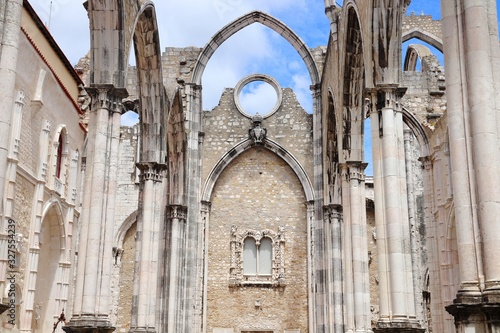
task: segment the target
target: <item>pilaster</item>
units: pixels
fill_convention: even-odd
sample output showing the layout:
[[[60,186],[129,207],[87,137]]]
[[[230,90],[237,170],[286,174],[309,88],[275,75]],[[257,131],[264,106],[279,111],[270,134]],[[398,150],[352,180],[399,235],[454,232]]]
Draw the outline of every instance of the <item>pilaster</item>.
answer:
[[[16,76],[19,48],[19,41],[21,33],[21,15],[23,4],[23,0],[6,0],[1,8],[2,26],[0,38],[0,76],[2,79],[0,81],[0,128],[0,154],[0,217],[3,217],[4,211],[4,194],[5,192],[7,167],[9,152],[10,137],[13,113],[13,108],[16,96],[15,92]]]

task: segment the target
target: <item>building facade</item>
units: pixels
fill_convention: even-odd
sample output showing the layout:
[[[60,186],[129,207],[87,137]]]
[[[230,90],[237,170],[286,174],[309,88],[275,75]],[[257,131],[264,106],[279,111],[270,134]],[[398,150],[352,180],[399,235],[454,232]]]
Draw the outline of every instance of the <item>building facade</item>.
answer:
[[[0,8],[1,36],[0,171],[1,219],[0,285],[6,310],[2,316],[2,332],[51,332],[63,313],[67,316],[54,330],[69,332],[198,332],[214,333],[468,332],[497,332],[500,328],[500,258],[500,209],[497,179],[500,151],[500,55],[495,2],[490,0],[441,0],[442,21],[421,15],[405,15],[409,1],[349,0],[342,5],[325,0],[325,12],[331,24],[328,46],[311,49],[284,23],[259,10],[246,14],[222,28],[203,48],[160,48],[154,5],[150,1],[87,1],[90,23],[91,51],[73,70],[26,0],[7,0]],[[304,111],[293,91],[262,72],[247,76],[221,94],[218,106],[209,111],[202,109],[203,72],[212,55],[229,37],[255,23],[280,33],[299,53],[310,75],[313,113]],[[241,89],[256,80],[272,85],[277,95],[275,106],[257,115],[247,111],[240,100]],[[402,43],[416,37],[444,53],[446,71],[426,45],[411,45],[403,58]],[[139,113],[139,125],[129,127],[120,126],[121,114],[130,110]],[[365,137],[371,140],[373,162],[365,159]],[[130,46],[135,47],[136,67],[128,68]],[[367,163],[373,163],[373,177],[366,176]]]

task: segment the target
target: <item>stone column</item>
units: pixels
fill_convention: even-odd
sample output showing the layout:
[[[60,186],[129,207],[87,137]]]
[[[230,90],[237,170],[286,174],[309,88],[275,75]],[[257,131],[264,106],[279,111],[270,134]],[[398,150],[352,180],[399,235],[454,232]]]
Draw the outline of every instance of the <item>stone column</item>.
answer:
[[[404,143],[406,184],[408,196],[407,195],[408,208],[409,224],[411,251],[411,259],[413,275],[413,283],[415,304],[417,319],[420,323],[425,323],[424,318],[424,311],[422,289],[422,275],[425,271],[422,266],[421,251],[421,245],[419,228],[420,222],[418,221],[417,210],[417,205],[415,195],[415,185],[413,164],[415,160],[413,159],[414,139],[412,131],[405,124],[404,129]]]
[[[464,61],[462,69],[465,70],[467,89],[468,110],[470,117],[472,148],[472,154],[477,192],[477,209],[483,249],[485,284],[487,293],[500,296],[500,238],[500,218],[500,203],[498,199],[500,195],[499,166],[499,135],[497,125],[497,119],[500,109],[500,105],[495,105],[496,95],[494,77],[495,70],[489,36],[498,29],[489,27],[489,20],[488,5],[493,1],[485,0],[463,0],[462,17],[463,17]]]
[[[0,225],[3,226],[0,230],[0,290],[5,290],[5,285],[8,262],[8,250],[9,236],[7,232],[8,221],[12,218],[15,196],[18,160],[21,130],[22,116],[22,112],[24,105],[24,92],[18,91],[13,109],[11,113],[12,117],[12,122],[10,130],[10,135],[6,136],[10,141],[8,149],[8,153],[5,166],[6,170],[0,171],[5,173],[4,193],[3,194],[0,212]],[[28,235],[23,236],[28,237]]]
[[[342,206],[332,204],[325,207],[326,241],[327,255],[328,261],[326,265],[328,282],[328,320],[329,332],[336,333],[344,333],[343,306],[343,287],[342,238],[343,227],[342,212]]]
[[[167,166],[154,162],[141,162],[136,165],[141,170],[140,180],[139,205],[137,223],[135,265],[134,294],[132,309],[132,319],[130,332],[145,332],[152,333],[157,332],[156,319],[158,276],[159,243],[160,227],[163,221],[162,214],[164,188],[163,183]]]
[[[371,332],[371,321],[368,266],[368,246],[367,242],[365,194],[364,185],[365,179],[364,170],[368,164],[357,161],[350,161],[340,165],[342,172],[342,194],[344,218],[344,227],[343,236],[344,244],[343,248],[344,256],[344,270],[345,292],[346,316],[346,332]]]
[[[498,102],[498,95],[494,88],[498,86],[498,46],[498,33],[496,24],[490,24],[495,5],[492,0],[443,0],[442,4],[444,52],[447,76],[448,116],[449,120],[450,156],[452,169],[453,191],[461,284],[454,303],[445,309],[455,317],[455,323],[458,331],[482,332],[484,324],[475,322],[481,318],[477,315],[483,306],[487,306],[500,301],[500,235],[498,231],[500,227],[500,204],[497,199],[500,195],[499,164],[500,160]],[[490,322],[490,328],[493,333],[500,329],[495,322]]]
[[[78,256],[77,277],[73,310],[73,315],[68,325],[63,328],[66,332],[96,332],[111,332],[115,329],[111,324],[109,318],[110,311],[111,279],[113,260],[114,210],[115,206],[119,142],[120,131],[121,101],[127,94],[123,89],[116,89],[111,85],[96,85],[89,90],[93,98],[93,103],[89,118],[89,127],[87,153],[87,170],[85,174],[84,192],[80,234],[80,240]]]
[[[368,260],[368,247],[366,218],[365,175],[364,170],[368,164],[357,161],[348,161],[347,163],[349,170],[349,185],[350,189],[349,193],[351,198],[350,207],[350,226],[348,227],[346,222],[346,229],[350,227],[351,231],[352,246],[353,272],[355,329],[356,332],[371,332],[370,290],[369,281]]]
[[[15,101],[15,95],[16,71],[19,47],[19,42],[21,31],[20,27],[23,4],[23,0],[7,0],[0,6],[2,30],[0,29],[0,101],[0,199],[0,219],[2,229],[7,227],[3,222],[4,206],[4,195],[10,140],[9,135],[11,131],[12,112]]]
[[[340,163],[339,166],[341,176],[342,188],[342,197],[343,215],[344,227],[342,236],[343,238],[343,267],[344,293],[344,318],[345,332],[351,333],[355,331],[354,304],[353,268],[352,247],[351,226],[350,228],[351,220],[351,208],[350,210],[351,200],[349,178],[349,169],[347,163]]]
[[[375,186],[380,186],[382,191],[375,189],[377,241],[379,261],[380,295],[380,316],[376,332],[417,332],[422,330],[416,318],[412,268],[406,182],[405,161],[403,141],[403,121],[399,101],[402,91],[393,86],[380,86],[375,100],[377,111],[372,113],[372,135],[374,148],[374,178]]]
[[[167,272],[167,279],[168,291],[166,308],[167,310],[167,332],[182,332],[178,329],[183,325],[182,317],[183,319],[182,307],[179,306],[184,299],[182,284],[183,263],[185,239],[187,211],[187,207],[179,205],[171,205],[167,207],[167,227],[166,238],[168,261],[166,264]]]

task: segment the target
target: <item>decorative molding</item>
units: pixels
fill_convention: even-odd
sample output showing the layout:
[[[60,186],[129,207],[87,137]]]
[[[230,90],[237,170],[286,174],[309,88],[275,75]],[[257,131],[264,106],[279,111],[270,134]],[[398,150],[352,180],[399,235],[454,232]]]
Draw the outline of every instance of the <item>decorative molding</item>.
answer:
[[[240,233],[234,224],[231,228],[231,249],[229,287],[236,287],[254,285],[262,286],[265,285],[273,287],[283,287],[286,285],[285,272],[285,263],[284,250],[285,240],[284,227],[280,226],[277,232],[267,229],[260,230],[244,229]],[[258,246],[262,238],[266,237],[271,239],[272,243],[272,272],[271,276],[248,275],[244,275],[243,270],[243,245],[246,238],[252,237]]]
[[[262,116],[258,114],[257,114],[252,117],[252,127],[249,131],[249,138],[253,140],[255,144],[262,144],[263,142],[266,138],[267,134],[267,130],[265,127],[261,127],[261,124],[263,120]]]
[[[95,111],[99,109],[106,109],[111,112],[115,112],[122,113],[123,109],[122,100],[128,96],[126,89],[122,88],[116,88],[111,84],[103,84],[99,85],[95,85],[89,88],[86,88],[87,92],[91,95],[92,99],[91,106],[91,111]]]
[[[139,182],[143,182],[151,180],[155,182],[161,182],[165,176],[167,168],[167,165],[155,162],[139,162],[135,164],[141,172],[139,176]]]

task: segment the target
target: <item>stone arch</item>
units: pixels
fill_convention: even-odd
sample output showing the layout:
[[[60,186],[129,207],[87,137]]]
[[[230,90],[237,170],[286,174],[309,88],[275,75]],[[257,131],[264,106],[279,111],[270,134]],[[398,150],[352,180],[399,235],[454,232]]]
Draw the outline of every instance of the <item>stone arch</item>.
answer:
[[[235,158],[256,145],[253,140],[247,139],[238,144],[221,157],[209,174],[202,190],[202,201],[209,202],[215,185],[218,179],[224,170]],[[297,176],[303,188],[305,195],[307,201],[312,201],[314,198],[314,193],[312,185],[305,171],[296,158],[283,147],[277,143],[269,139],[266,139],[262,146],[271,151],[283,159],[291,168]]]
[[[67,249],[65,241],[67,238],[64,221],[63,210],[61,203],[56,198],[52,198],[45,204],[42,212],[42,222],[46,218],[51,209],[55,209],[55,211],[60,221],[59,227],[59,231],[61,236],[61,249]],[[35,226],[35,234],[40,234],[43,223]]]
[[[404,64],[404,71],[416,71],[417,61],[418,59],[422,59],[424,57],[432,55],[432,53],[429,48],[424,45],[416,44],[412,44],[408,46],[408,49],[406,53]]]
[[[327,97],[327,101],[326,124],[325,128],[326,132],[326,144],[324,156],[326,160],[326,174],[325,181],[326,183],[324,188],[327,189],[327,202],[331,204],[336,203],[340,203],[339,166],[338,137],[337,117],[334,99],[334,95],[331,89],[329,87]]]
[[[141,153],[140,160],[150,162],[163,162],[164,158],[164,113],[167,103],[165,102],[166,96],[163,84],[159,34],[154,6],[152,2],[146,1],[142,6],[138,13],[134,26],[133,40],[136,60],[136,64],[139,90],[139,112],[141,135],[142,140],[141,145]]]
[[[53,137],[52,141],[50,161],[50,175],[52,176],[48,183],[52,183],[53,180],[53,186],[58,194],[62,195],[64,190],[64,186],[66,182],[66,176],[68,164],[68,148],[69,146],[67,129],[65,124],[60,124],[57,128]]]
[[[62,293],[63,286],[67,286],[69,282],[63,272],[65,264],[68,258],[65,254],[66,250],[66,238],[64,224],[64,219],[61,206],[58,200],[52,199],[44,206],[41,225],[36,226],[35,234],[39,236],[35,244],[36,247],[35,256],[30,255],[30,267],[37,267],[35,278],[36,279],[35,288],[37,291],[34,295],[33,304],[31,305],[34,310],[34,320],[32,328],[33,332],[46,332],[52,330],[52,326],[59,316],[67,301],[67,296]]]
[[[418,120],[410,111],[405,108],[402,109],[404,123],[409,127],[417,139],[421,149],[422,156],[431,156],[431,149],[429,141],[429,136],[425,128],[421,124]]]
[[[192,78],[193,84],[201,85],[201,81],[203,73],[208,62],[219,46],[237,32],[252,24],[257,22],[273,30],[282,36],[297,50],[304,62],[310,74],[312,85],[317,85],[320,81],[320,76],[314,59],[307,45],[289,28],[285,24],[273,17],[260,11],[253,11],[228,24],[216,33],[202,50],[194,67]]]
[[[342,147],[344,160],[363,160],[363,141],[364,121],[365,117],[364,110],[364,102],[365,72],[363,46],[361,25],[355,4],[349,2],[345,7],[346,13],[346,22],[344,48],[346,50],[343,60],[342,108],[342,119],[338,119],[342,124]]]
[[[114,242],[114,246],[117,248],[121,248],[123,244],[125,236],[127,232],[134,223],[136,222],[138,214],[138,210],[136,210],[130,214],[123,222],[118,229],[117,233],[115,235]]]
[[[172,102],[171,110],[168,116],[167,127],[167,155],[169,187],[168,190],[168,200],[169,204],[183,204],[185,195],[186,175],[185,170],[187,143],[187,135],[185,129],[181,93],[178,89]]]
[[[413,38],[416,38],[434,47],[440,51],[441,52],[443,52],[443,43],[442,39],[429,32],[426,31],[419,28],[413,28],[403,33],[402,37],[402,41],[403,43]]]

